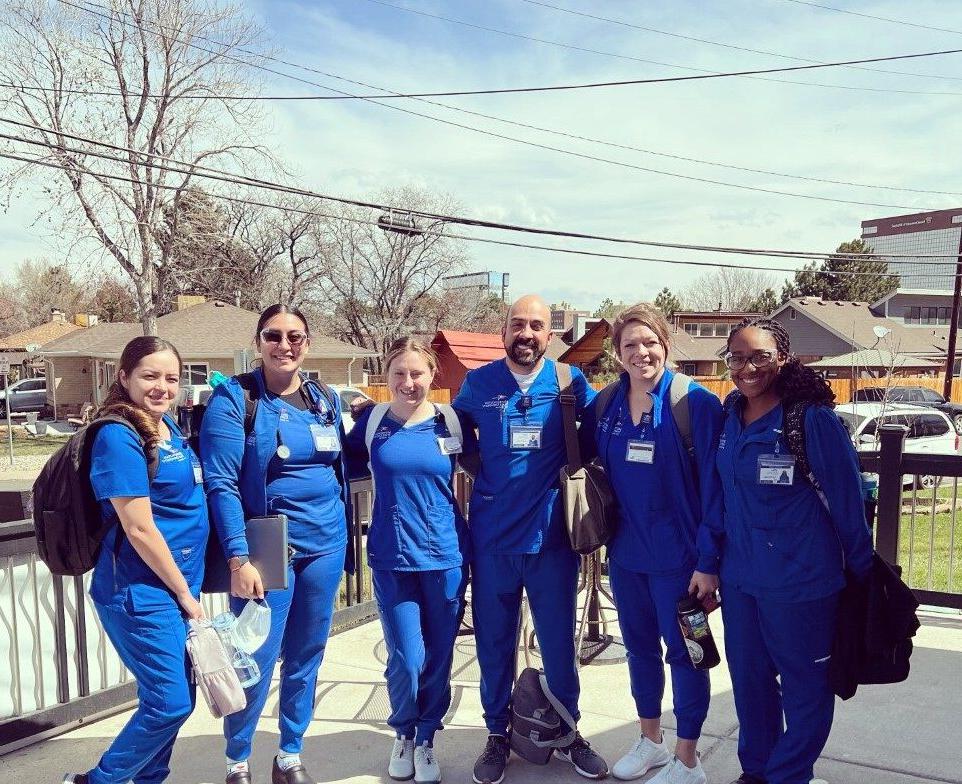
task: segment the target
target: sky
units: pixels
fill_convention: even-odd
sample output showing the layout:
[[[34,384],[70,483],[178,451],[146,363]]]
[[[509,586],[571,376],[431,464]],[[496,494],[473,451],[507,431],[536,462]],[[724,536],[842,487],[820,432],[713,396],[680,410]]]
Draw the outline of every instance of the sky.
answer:
[[[259,139],[280,159],[302,187],[339,196],[370,198],[382,190],[411,186],[451,197],[459,215],[573,231],[659,241],[826,252],[859,235],[862,220],[960,205],[962,197],[894,190],[960,191],[958,139],[962,137],[962,54],[866,66],[914,74],[910,76],[839,67],[774,77],[832,88],[745,77],[573,91],[433,99],[455,107],[650,151],[620,149],[524,129],[408,99],[391,104],[470,127],[460,128],[359,101],[274,102],[267,105]],[[264,44],[283,60],[394,91],[502,88],[677,76],[694,73],[668,64],[722,72],[798,64],[788,57],[833,61],[962,48],[962,4],[937,1],[820,0],[819,4],[951,30],[942,32],[856,16],[787,0],[675,0],[671,3],[598,0],[314,0],[249,0],[239,4],[264,27]],[[705,267],[569,256],[471,243],[469,270],[510,272],[512,296],[529,292],[591,310],[605,297],[629,302],[653,297],[665,285],[678,294],[716,263],[751,263],[743,257],[509,236],[504,239],[703,262]],[[55,221],[33,222],[43,201],[38,189],[19,191],[0,218],[0,275],[7,277],[23,258],[41,256],[89,265],[98,257],[65,242]],[[262,94],[326,94],[323,90],[270,73],[254,73]],[[835,185],[666,158],[678,156],[777,173],[889,187]],[[589,160],[478,133],[472,127],[607,160]],[[282,66],[271,66],[337,89],[367,91],[333,78]],[[709,179],[797,194],[777,195],[682,178]],[[617,19],[621,24],[569,14],[558,8]],[[764,262],[774,271],[801,263]],[[741,51],[739,47],[778,53],[784,57]],[[423,15],[443,15],[466,23],[460,24]]]

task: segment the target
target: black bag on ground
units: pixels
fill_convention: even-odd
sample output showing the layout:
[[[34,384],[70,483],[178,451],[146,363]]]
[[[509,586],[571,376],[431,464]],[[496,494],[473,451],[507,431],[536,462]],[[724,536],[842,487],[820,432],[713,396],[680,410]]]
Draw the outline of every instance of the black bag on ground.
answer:
[[[130,422],[120,416],[104,416],[82,427],[56,452],[47,461],[33,485],[33,518],[40,558],[54,575],[73,576],[84,574],[95,566],[103,539],[111,525],[104,521],[90,482],[90,463],[92,446],[97,432],[106,424],[117,423],[136,431]],[[156,449],[147,455],[148,478],[151,482],[156,475],[159,464]]]
[[[553,749],[567,747],[576,738],[575,721],[571,715],[550,691],[543,671],[527,666],[520,674],[514,686],[511,701],[511,717],[509,739],[510,748],[521,757],[532,763],[544,765],[550,760]]]

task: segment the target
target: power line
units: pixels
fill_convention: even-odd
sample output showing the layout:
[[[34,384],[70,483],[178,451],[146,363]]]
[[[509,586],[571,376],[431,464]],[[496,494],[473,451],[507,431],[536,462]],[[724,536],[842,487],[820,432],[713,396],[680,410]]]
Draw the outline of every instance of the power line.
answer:
[[[816,63],[822,61],[754,48],[663,30],[626,21],[580,11],[537,0],[519,0],[522,2],[566,14],[678,39],[749,53],[801,62]],[[879,73],[956,81],[962,81],[962,77],[906,72],[855,66],[849,66],[853,69],[875,73]],[[367,0],[371,2],[384,3],[380,0]]]
[[[818,3],[805,0],[783,0],[783,1],[860,17],[880,21],[921,29],[940,32],[962,35],[962,30],[944,28],[911,22],[906,20],[884,17]]]
[[[610,81],[557,85],[428,92],[388,93],[365,95],[320,96],[316,100],[361,100],[395,98],[440,97],[489,95],[569,91],[713,79],[812,70],[870,63],[915,59],[962,53],[962,49],[947,49],[936,51],[793,66],[725,72],[713,72],[698,75]],[[106,8],[95,3],[88,3],[92,8],[81,6],[66,0],[56,0],[61,4],[112,20],[114,16],[95,12],[93,8]],[[209,52],[227,57],[223,52]],[[194,44],[181,41],[189,46]],[[241,60],[248,65],[254,64]]]
[[[428,229],[419,229],[419,234],[502,246],[587,257],[700,267],[742,269],[791,274],[798,272],[807,272],[818,275],[826,274],[848,276],[865,276],[880,277],[879,273],[843,270],[837,271],[785,269],[774,269],[770,266],[759,266],[709,261],[700,261],[658,258],[556,247],[456,234]],[[367,225],[379,225],[374,221],[339,215],[332,215],[306,209],[285,207],[275,204],[230,196],[218,196],[229,202],[274,209],[283,209],[295,213]],[[69,167],[40,159],[27,157],[0,151],[0,158],[66,171]],[[132,178],[97,172],[96,177],[131,183],[137,183]],[[902,279],[929,277],[926,275],[899,275],[895,273],[884,273],[880,276],[896,277]],[[154,188],[161,190],[183,190],[178,186],[154,184]],[[948,274],[941,277],[955,277]]]
[[[902,210],[917,210],[917,206],[842,199],[819,195],[794,193],[771,188],[734,183],[672,172],[589,154],[523,139],[438,117],[360,96],[271,68],[244,60],[233,55],[216,52],[188,41],[180,41],[185,45],[238,62],[342,95],[361,99],[371,104],[454,127],[474,133],[539,149],[558,153],[581,159],[684,180],[750,191],[823,202]],[[61,3],[114,21],[114,17],[105,15],[76,5],[66,0],[57,0]],[[155,35],[160,35],[154,30],[144,25],[145,30]],[[413,95],[395,94],[391,97],[414,97]],[[135,27],[133,23],[120,20],[122,24]],[[313,70],[305,66],[293,66]]]
[[[242,175],[236,175],[217,169],[178,160],[167,156],[155,155],[125,147],[7,118],[0,116],[0,122],[56,135],[120,152],[126,152],[143,158],[167,161],[169,165],[161,165],[149,160],[139,165],[164,171],[220,181],[226,183],[266,189],[293,195],[383,211],[394,211],[448,223],[497,230],[530,233],[545,236],[647,246],[690,251],[727,253],[741,255],[820,260],[830,256],[840,261],[856,262],[867,260],[864,254],[851,254],[695,245],[616,237],[558,230],[487,221],[466,217],[411,210],[401,207],[324,194]],[[0,133],[1,138],[54,150],[92,156],[129,165],[129,159],[46,141]],[[918,261],[922,259],[956,259],[954,254],[914,254],[910,255],[884,255],[886,259],[913,259],[916,263],[940,266],[948,262]]]

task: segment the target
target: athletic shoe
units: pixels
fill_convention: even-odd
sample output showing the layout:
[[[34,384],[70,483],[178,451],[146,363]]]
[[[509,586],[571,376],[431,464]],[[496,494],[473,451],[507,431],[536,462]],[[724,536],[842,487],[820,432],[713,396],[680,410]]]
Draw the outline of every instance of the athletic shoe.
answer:
[[[395,737],[389,762],[388,772],[390,777],[395,780],[404,781],[411,779],[415,774],[414,751],[414,741],[403,736]]]
[[[695,768],[690,768],[685,765],[676,757],[672,756],[670,762],[649,780],[648,784],[707,784],[707,777],[701,765],[700,760],[696,760]]]
[[[503,735],[490,734],[488,738],[484,749],[475,764],[472,777],[475,784],[499,784],[503,781],[505,768],[510,754],[508,739]]]
[[[88,774],[84,773],[70,773],[63,775],[62,784],[88,784]]]
[[[594,779],[605,778],[609,771],[607,764],[601,756],[591,748],[589,743],[578,733],[573,743],[566,747],[554,751],[555,756],[573,765],[577,773],[585,778]]]
[[[429,745],[426,741],[414,748],[414,770],[415,784],[439,784],[441,781],[441,771],[435,755],[433,747]]]
[[[767,784],[765,779],[743,772],[738,779],[734,780],[731,784]]]
[[[672,759],[663,736],[661,743],[656,743],[642,733],[639,738],[622,758],[617,761],[612,768],[612,773],[616,779],[633,780],[646,774],[649,770],[666,765]]]

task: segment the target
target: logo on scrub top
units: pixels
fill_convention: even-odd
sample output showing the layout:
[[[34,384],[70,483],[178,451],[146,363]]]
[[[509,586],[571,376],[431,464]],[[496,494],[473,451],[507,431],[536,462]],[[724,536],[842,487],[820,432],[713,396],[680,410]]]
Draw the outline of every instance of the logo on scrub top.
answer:
[[[725,450],[727,441],[727,436],[724,434],[722,434],[719,439],[718,448],[720,450]]]
[[[371,441],[383,440],[387,439],[390,435],[390,428],[386,425],[380,425],[374,435]]]
[[[507,406],[508,397],[505,395],[498,395],[493,398],[484,402],[481,408],[498,408],[503,410]]]

